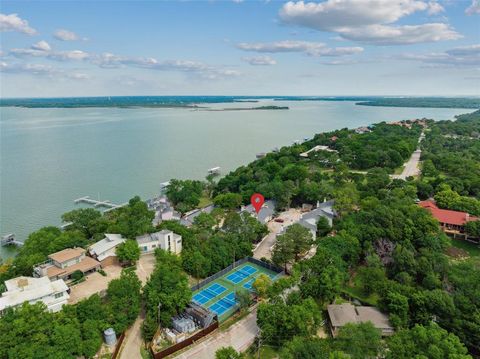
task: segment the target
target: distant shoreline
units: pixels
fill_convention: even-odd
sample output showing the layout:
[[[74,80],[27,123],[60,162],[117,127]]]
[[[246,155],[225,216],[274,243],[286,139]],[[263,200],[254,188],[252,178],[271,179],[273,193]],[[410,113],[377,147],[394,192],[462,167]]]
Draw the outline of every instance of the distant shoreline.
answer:
[[[330,97],[298,96],[122,96],[117,97],[88,97],[66,98],[30,98],[0,99],[0,107],[39,108],[120,108],[128,109],[139,108],[205,109],[215,111],[223,111],[263,109],[267,110],[288,109],[288,106],[279,106],[269,105],[246,108],[226,108],[218,110],[209,106],[213,104],[230,103],[257,103],[261,100],[268,101],[287,101],[291,102],[302,101],[348,101],[360,106],[401,107],[422,108],[449,108],[480,109],[480,98],[466,97],[391,97],[357,96]]]

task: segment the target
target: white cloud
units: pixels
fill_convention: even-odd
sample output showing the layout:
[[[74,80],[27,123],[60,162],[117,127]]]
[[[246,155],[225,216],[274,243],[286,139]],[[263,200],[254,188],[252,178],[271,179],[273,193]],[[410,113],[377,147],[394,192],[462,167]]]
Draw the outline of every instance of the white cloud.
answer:
[[[392,25],[397,21],[418,11],[426,11],[430,14],[436,14],[445,10],[437,1],[409,0],[398,1],[386,0],[328,0],[320,3],[306,2],[300,1],[296,2],[290,1],[283,6],[279,13],[280,17],[285,23],[307,27],[322,31],[335,32],[345,39],[382,45],[394,45],[458,39],[462,36],[454,31],[449,25],[441,23],[429,23],[417,25]]]
[[[362,52],[364,48],[360,47],[340,47],[330,48],[326,46],[326,44],[319,42],[298,41],[292,40],[283,41],[268,43],[240,43],[235,46],[238,48],[245,51],[251,51],[263,53],[297,52],[301,52],[313,56],[337,56],[350,55]]]
[[[57,29],[53,35],[57,40],[64,41],[73,41],[80,40],[80,37],[75,33],[71,31],[63,29]]]
[[[428,4],[428,9],[427,11],[429,15],[435,15],[445,11],[444,7],[436,1],[430,1]]]
[[[480,44],[476,44],[474,45],[466,46],[454,48],[446,51],[438,53],[416,54],[404,54],[399,58],[406,60],[417,61],[421,62],[430,67],[445,67],[462,68],[469,67],[480,68]]]
[[[0,13],[0,32],[9,31],[15,31],[23,33],[29,35],[34,35],[38,32],[36,30],[30,27],[28,21],[22,19],[16,14],[12,14],[8,15]]]
[[[213,79],[231,77],[240,75],[239,71],[221,66],[216,66],[205,64],[201,62],[186,60],[177,60],[159,61],[155,58],[143,57],[133,57],[121,56],[109,53],[97,54],[92,54],[80,50],[62,51],[53,50],[46,41],[41,41],[28,48],[15,48],[10,50],[9,54],[19,58],[32,57],[45,58],[51,60],[64,62],[71,61],[83,61],[104,68],[118,68],[127,66],[154,70],[171,71],[177,71],[194,74],[202,78]]]
[[[11,49],[9,53],[17,57],[42,57],[57,61],[65,61],[74,60],[79,61],[88,59],[91,56],[85,52],[80,50],[62,51],[57,51],[53,50],[47,42],[43,40],[33,45],[29,49],[17,48]]]
[[[394,26],[378,25],[371,25],[359,28],[354,28],[344,29],[341,35],[347,39],[378,45],[391,45],[410,44],[441,41],[444,40],[455,40],[461,38],[462,36],[450,28],[447,24],[441,23],[427,23],[429,24],[415,25]]]
[[[465,13],[468,15],[480,14],[480,0],[472,0],[472,2],[470,6],[465,10]]]
[[[28,74],[38,76],[46,76],[52,78],[65,78],[77,80],[84,80],[89,78],[88,74],[72,71],[67,71],[53,67],[48,65],[40,64],[11,64],[4,62],[0,62],[0,69],[3,73],[20,74]]]
[[[120,56],[109,53],[105,53],[97,56],[92,56],[91,62],[103,68],[118,68],[124,66],[129,66],[155,70],[168,71],[177,71],[195,74],[203,78],[211,79],[237,76],[241,74],[236,70],[208,65],[201,62],[186,60],[175,60],[159,61],[155,58],[131,57]]]
[[[251,65],[257,66],[260,65],[274,65],[277,63],[276,60],[268,56],[258,56],[256,57],[243,57],[242,60],[250,64]]]
[[[50,45],[49,45],[46,41],[42,40],[31,46],[31,49],[41,51],[50,51],[51,49]]]

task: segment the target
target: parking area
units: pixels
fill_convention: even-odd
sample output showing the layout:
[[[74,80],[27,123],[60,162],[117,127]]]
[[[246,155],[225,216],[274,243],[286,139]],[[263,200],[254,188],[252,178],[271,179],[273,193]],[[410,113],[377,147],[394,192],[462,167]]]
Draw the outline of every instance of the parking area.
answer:
[[[108,283],[112,280],[120,277],[122,269],[120,265],[114,265],[107,266],[103,269],[107,275],[105,276],[97,272],[88,275],[85,281],[76,285],[71,287],[70,297],[67,304],[74,304],[96,293],[103,294],[108,287]],[[155,258],[153,254],[147,254],[142,256],[141,256],[137,264],[136,273],[144,286],[148,278],[153,271],[155,264]]]

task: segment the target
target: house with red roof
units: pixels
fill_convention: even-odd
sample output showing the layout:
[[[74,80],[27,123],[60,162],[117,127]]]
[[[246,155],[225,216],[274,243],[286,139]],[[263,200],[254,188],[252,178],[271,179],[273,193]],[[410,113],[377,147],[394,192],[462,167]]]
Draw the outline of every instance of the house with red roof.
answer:
[[[420,201],[418,205],[430,211],[433,217],[438,220],[443,231],[448,234],[453,234],[454,236],[458,234],[465,235],[465,223],[472,221],[480,220],[480,218],[470,215],[465,212],[450,210],[442,209],[438,208],[434,201],[430,200]]]

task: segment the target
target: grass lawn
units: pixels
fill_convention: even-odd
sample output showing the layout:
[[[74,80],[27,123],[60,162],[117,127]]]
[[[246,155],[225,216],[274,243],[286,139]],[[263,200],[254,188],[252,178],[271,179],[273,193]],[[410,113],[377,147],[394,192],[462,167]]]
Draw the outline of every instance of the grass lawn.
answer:
[[[278,358],[279,356],[277,351],[273,348],[269,346],[262,346],[260,349],[259,357],[263,359],[271,359]],[[248,359],[254,359],[258,357],[257,355],[258,355],[252,345],[252,347],[245,353],[245,358]]]
[[[478,256],[480,256],[480,246],[463,240],[453,239],[450,240],[452,246],[457,248],[462,249],[469,253],[469,255],[473,257]]]
[[[403,164],[402,166],[398,167],[394,170],[393,174],[398,175],[399,175],[403,172],[404,166]]]
[[[363,284],[359,276],[355,276],[351,284],[347,284],[342,290],[342,292],[348,295],[353,298],[357,299],[362,302],[373,306],[377,306],[379,298],[378,294],[374,293],[369,295],[366,295],[363,289]]]
[[[197,208],[203,208],[213,203],[211,199],[205,196],[202,196],[198,205]]]

